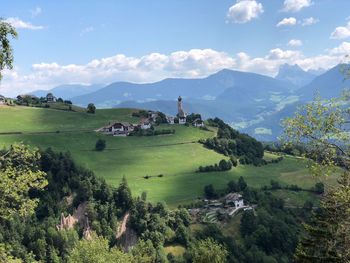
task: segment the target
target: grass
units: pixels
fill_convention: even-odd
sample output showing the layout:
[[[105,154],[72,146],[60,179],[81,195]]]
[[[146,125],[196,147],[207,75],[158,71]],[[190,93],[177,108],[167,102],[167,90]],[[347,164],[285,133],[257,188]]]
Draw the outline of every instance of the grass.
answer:
[[[138,119],[131,117],[132,109],[116,109],[98,110],[96,114],[24,107],[2,107],[0,111],[0,119],[3,125],[0,126],[0,133],[16,132],[22,132],[22,134],[0,134],[0,147],[8,146],[14,142],[22,142],[43,148],[51,147],[58,151],[69,151],[77,163],[91,169],[97,176],[105,178],[107,182],[113,185],[118,185],[124,175],[126,177],[134,195],[139,195],[145,190],[150,201],[164,201],[171,207],[190,202],[203,195],[204,185],[213,184],[216,189],[224,189],[230,180],[237,180],[240,176],[244,177],[248,184],[254,187],[259,187],[270,184],[271,179],[278,181],[282,184],[296,184],[303,188],[308,188],[314,185],[316,180],[309,175],[302,161],[286,156],[282,162],[261,167],[247,166],[241,166],[225,172],[196,173],[197,167],[215,163],[226,157],[206,148],[196,142],[200,139],[215,136],[215,131],[205,131],[198,128],[175,125],[165,125],[160,128],[171,128],[177,131],[172,135],[141,137],[114,137],[97,134],[94,130],[107,124],[112,120],[127,121],[137,123]],[[98,138],[105,138],[107,146],[106,151],[98,152],[93,150]],[[269,154],[265,158],[278,158]],[[153,177],[147,179],[143,177],[148,175]],[[334,177],[327,180],[333,181]]]

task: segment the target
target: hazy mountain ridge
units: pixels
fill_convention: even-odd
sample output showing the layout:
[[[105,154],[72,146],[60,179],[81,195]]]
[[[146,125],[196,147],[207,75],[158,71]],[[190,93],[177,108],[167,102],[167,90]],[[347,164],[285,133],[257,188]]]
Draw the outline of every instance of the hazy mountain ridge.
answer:
[[[38,97],[44,97],[49,93],[53,93],[57,98],[60,97],[64,99],[70,99],[77,96],[90,93],[100,89],[105,85],[101,84],[83,85],[77,84],[68,84],[64,85],[61,85],[51,89],[47,90],[38,90],[31,93],[32,94]]]
[[[176,99],[180,94],[184,99],[184,108],[189,113],[194,112],[201,113],[204,118],[208,118],[217,116],[229,123],[234,127],[250,134],[261,140],[274,140],[281,132],[280,121],[284,118],[292,115],[296,109],[296,105],[312,100],[317,92],[323,97],[328,98],[339,96],[343,89],[347,87],[350,81],[345,81],[339,65],[318,76],[304,71],[298,65],[282,65],[279,74],[274,78],[253,73],[242,72],[225,69],[220,71],[205,78],[197,79],[182,79],[170,78],[154,83],[138,84],[126,82],[116,82],[88,93],[71,98],[74,104],[85,106],[92,101],[99,108],[117,107],[119,108],[128,107],[158,110],[168,114],[175,115],[177,110]],[[64,94],[56,93],[55,89],[51,90],[56,96],[61,96],[65,98]],[[297,86],[304,82],[310,82],[301,87]]]

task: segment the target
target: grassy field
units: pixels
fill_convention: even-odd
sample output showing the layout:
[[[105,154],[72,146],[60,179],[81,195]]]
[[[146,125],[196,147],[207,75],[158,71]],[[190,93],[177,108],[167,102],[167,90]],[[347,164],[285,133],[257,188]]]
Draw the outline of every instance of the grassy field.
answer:
[[[308,175],[303,162],[291,157],[286,157],[282,162],[261,167],[241,166],[226,172],[198,173],[195,172],[200,165],[214,164],[227,157],[207,149],[197,142],[199,139],[216,136],[214,131],[205,131],[198,128],[175,125],[170,126],[176,130],[175,134],[171,135],[144,137],[114,137],[102,135],[92,131],[114,120],[126,121],[137,123],[138,119],[131,117],[132,109],[118,109],[98,110],[96,114],[90,114],[37,108],[17,107],[1,107],[0,112],[0,147],[5,147],[14,142],[22,142],[44,148],[51,147],[58,151],[69,151],[78,163],[94,171],[96,175],[105,178],[111,185],[118,185],[122,177],[126,177],[134,195],[138,195],[146,191],[150,201],[164,201],[171,206],[189,202],[203,195],[203,187],[208,184],[213,184],[216,189],[223,189],[229,181],[243,176],[249,185],[256,187],[269,184],[271,179],[276,180],[283,184],[296,184],[304,188],[309,188],[315,184],[315,179]],[[106,150],[102,152],[93,151],[97,138],[102,138],[106,140],[107,146]],[[10,132],[22,132],[22,134],[3,134]],[[268,154],[265,158],[272,159],[274,155]],[[332,178],[327,179],[331,182],[335,180]],[[152,178],[145,179],[147,175]],[[163,177],[158,177],[161,173]]]

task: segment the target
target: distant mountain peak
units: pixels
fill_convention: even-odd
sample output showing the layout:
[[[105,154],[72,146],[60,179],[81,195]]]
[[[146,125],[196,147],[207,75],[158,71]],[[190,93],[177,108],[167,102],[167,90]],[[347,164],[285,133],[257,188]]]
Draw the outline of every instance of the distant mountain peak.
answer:
[[[292,83],[297,86],[301,87],[311,82],[316,76],[313,74],[309,72],[304,71],[298,64],[291,65],[286,63],[287,64],[282,64],[279,69],[279,71],[276,77],[275,76],[276,79],[286,81]]]

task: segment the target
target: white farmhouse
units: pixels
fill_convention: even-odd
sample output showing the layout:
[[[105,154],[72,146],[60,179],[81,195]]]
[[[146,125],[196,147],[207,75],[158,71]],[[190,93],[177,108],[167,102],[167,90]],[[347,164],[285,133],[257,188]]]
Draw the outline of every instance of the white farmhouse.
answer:
[[[166,116],[168,124],[172,124],[171,125],[175,123],[175,121],[174,123],[175,118],[171,116],[167,116],[167,118]]]
[[[141,122],[140,127],[140,128],[144,130],[149,129],[152,127],[151,123],[149,122]]]
[[[225,196],[225,201],[226,205],[234,205],[236,209],[239,208],[244,207],[244,202],[241,194],[235,193],[230,193]]]
[[[204,122],[202,120],[198,118],[199,119],[195,119],[192,123],[193,126],[198,127],[204,127]]]

